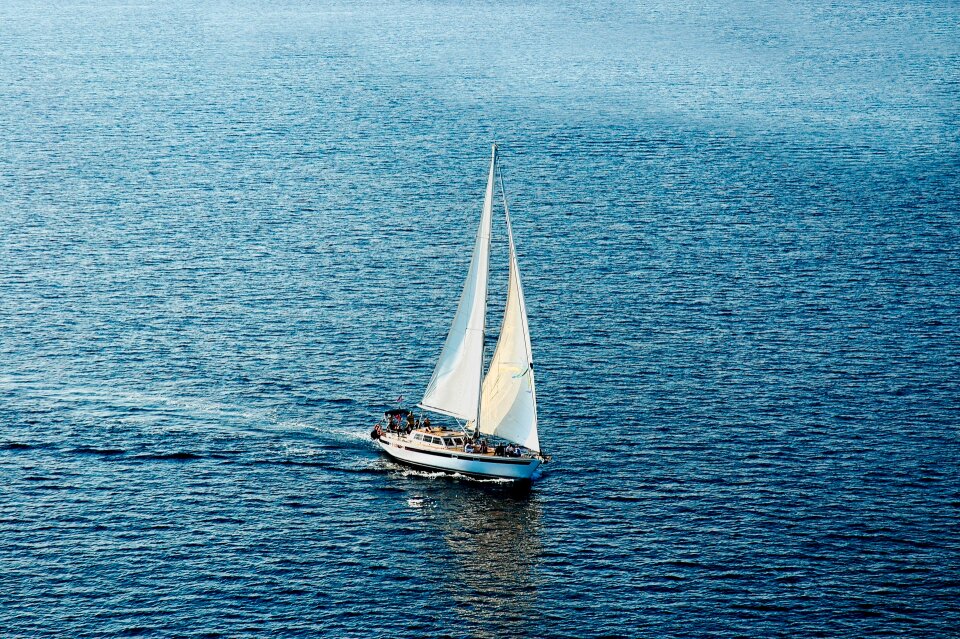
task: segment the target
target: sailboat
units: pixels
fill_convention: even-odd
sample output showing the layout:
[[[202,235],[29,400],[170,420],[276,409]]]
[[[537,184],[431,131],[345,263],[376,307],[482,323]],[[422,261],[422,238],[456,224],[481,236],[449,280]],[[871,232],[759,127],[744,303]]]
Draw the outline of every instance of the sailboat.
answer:
[[[371,435],[385,453],[397,461],[421,469],[461,474],[474,477],[529,481],[539,466],[550,459],[541,450],[537,427],[537,409],[532,352],[526,310],[506,197],[497,159],[498,147],[494,144],[481,216],[468,272],[456,313],[429,383],[418,408],[422,409],[418,420],[410,410],[398,408],[387,411]],[[498,340],[487,370],[483,375],[485,326],[495,179],[499,177],[509,250],[509,271],[506,303]],[[425,411],[457,420],[457,427],[433,427]]]

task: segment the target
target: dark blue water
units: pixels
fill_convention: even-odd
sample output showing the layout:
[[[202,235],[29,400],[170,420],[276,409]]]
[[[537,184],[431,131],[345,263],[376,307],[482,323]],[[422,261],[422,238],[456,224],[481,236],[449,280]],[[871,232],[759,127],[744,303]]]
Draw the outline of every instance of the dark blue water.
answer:
[[[475,3],[172,2],[139,4],[8,0],[0,5],[0,618],[5,636],[762,637],[951,636],[960,622],[960,6],[953,2]],[[403,471],[379,455],[365,437],[377,415],[400,394],[416,401],[428,380],[460,292],[494,138],[501,143],[537,363],[542,443],[556,458],[528,493]]]

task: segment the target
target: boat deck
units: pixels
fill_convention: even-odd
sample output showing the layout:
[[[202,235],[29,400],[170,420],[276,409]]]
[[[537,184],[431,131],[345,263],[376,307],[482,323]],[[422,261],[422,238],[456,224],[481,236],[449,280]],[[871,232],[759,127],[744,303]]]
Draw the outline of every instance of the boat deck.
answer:
[[[485,453],[478,450],[467,452],[465,448],[467,443],[472,441],[465,433],[442,428],[432,428],[428,429],[418,428],[407,434],[403,432],[391,431],[384,432],[383,438],[397,443],[458,453],[460,455],[475,458],[498,458],[519,459],[536,457],[528,451],[523,450],[518,454],[497,454],[495,445],[488,445],[488,449]]]

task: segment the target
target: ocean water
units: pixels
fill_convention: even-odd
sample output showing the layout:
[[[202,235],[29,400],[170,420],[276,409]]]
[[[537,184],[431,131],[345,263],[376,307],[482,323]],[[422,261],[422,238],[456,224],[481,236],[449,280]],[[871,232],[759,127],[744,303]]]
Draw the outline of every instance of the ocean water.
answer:
[[[4,636],[309,637],[949,637],[960,627],[960,9],[956,2],[509,2],[123,2],[7,0],[0,5],[0,631]],[[500,142],[537,363],[541,442],[554,458],[529,491],[408,471],[383,458],[366,437],[374,420],[401,395],[413,404],[426,385],[456,305],[480,208],[490,142]]]

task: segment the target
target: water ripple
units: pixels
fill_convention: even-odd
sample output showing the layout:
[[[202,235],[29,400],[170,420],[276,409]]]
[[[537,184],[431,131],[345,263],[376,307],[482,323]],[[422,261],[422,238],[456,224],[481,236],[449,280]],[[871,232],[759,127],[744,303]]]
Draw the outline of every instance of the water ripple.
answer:
[[[0,5],[0,482],[0,621],[11,636],[250,636],[530,637],[950,636],[960,624],[959,528],[960,264],[958,9],[952,3],[644,3],[378,4],[171,2],[133,6],[13,0]],[[461,287],[492,139],[501,143],[537,364],[542,441],[554,458],[530,488],[409,470],[384,459],[367,437],[375,417],[399,395],[415,402],[428,379]],[[495,228],[493,282],[506,279],[502,228]],[[489,325],[493,334],[503,301],[492,295]]]

